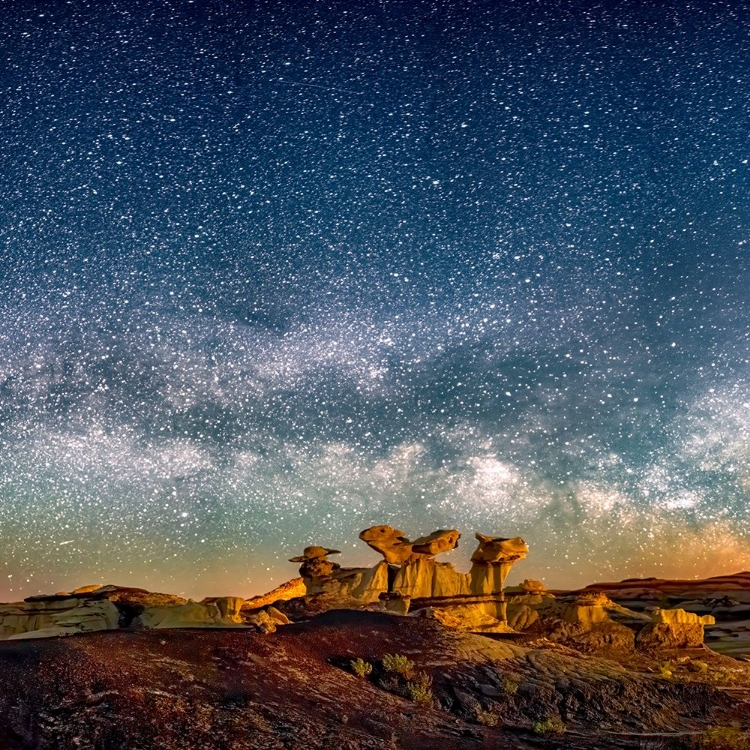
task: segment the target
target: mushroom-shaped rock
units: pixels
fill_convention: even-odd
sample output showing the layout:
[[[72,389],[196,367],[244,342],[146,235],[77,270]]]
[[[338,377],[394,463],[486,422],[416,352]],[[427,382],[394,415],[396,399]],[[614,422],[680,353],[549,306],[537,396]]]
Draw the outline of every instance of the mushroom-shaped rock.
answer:
[[[458,545],[458,541],[461,535],[457,530],[438,530],[425,537],[421,537],[412,542],[412,551],[415,553],[433,556],[455,549]]]
[[[323,558],[332,554],[340,554],[339,550],[325,548],[321,546],[313,545],[305,548],[302,555],[290,559],[290,562],[305,562],[309,560]]]
[[[298,562],[302,564],[299,570],[300,574],[303,578],[310,578],[330,576],[334,571],[339,569],[340,566],[327,560],[327,556],[331,554],[340,554],[340,550],[330,549],[321,546],[313,545],[305,548],[302,555],[291,558],[289,562]]]
[[[412,543],[404,536],[404,532],[389,525],[379,525],[363,530],[358,537],[373,549],[381,553],[388,564],[401,565],[413,555]]]
[[[512,563],[518,560],[525,558],[529,551],[528,546],[521,537],[507,538],[488,536],[477,532],[475,536],[479,543],[478,547],[471,557],[471,561],[475,563],[493,564],[500,563]]]
[[[363,530],[359,536],[369,546],[382,554],[387,563],[400,566],[407,562],[422,558],[430,558],[453,549],[457,546],[460,533],[456,530],[440,530],[411,542],[404,536],[404,532],[388,525],[380,525]]]
[[[473,564],[470,573],[470,581],[471,593],[479,595],[490,594],[498,594],[502,597],[506,578],[511,568],[515,562],[526,557],[529,549],[524,540],[519,537],[512,538],[492,537],[479,533],[475,534],[479,544],[471,558]],[[499,618],[505,620],[505,606],[503,602]]]

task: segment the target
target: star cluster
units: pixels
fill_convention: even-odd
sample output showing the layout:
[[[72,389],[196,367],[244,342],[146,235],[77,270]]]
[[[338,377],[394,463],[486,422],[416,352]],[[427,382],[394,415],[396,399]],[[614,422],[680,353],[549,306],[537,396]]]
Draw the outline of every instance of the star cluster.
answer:
[[[414,536],[454,526],[465,534],[459,550],[448,558],[465,566],[473,532],[525,537],[532,550],[521,574],[560,587],[638,575],[695,576],[750,568],[750,141],[750,6],[736,2],[611,3],[365,0],[361,3],[197,0],[9,1],[0,20],[0,154],[0,597],[12,598],[99,581],[202,595],[258,593],[297,574],[287,559],[312,542],[345,550],[344,564],[370,564],[376,556],[356,540],[360,528],[390,522]]]

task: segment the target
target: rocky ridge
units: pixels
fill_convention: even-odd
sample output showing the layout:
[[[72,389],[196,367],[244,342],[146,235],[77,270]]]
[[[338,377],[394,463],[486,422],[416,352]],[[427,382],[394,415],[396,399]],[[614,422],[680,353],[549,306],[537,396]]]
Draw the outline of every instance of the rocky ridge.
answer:
[[[750,743],[750,665],[705,648],[703,631],[735,626],[728,617],[745,602],[750,574],[696,582],[645,580],[599,584],[573,592],[548,592],[541,581],[524,580],[520,586],[504,587],[509,570],[529,552],[523,539],[478,535],[470,572],[462,572],[434,558],[458,544],[458,531],[443,530],[411,540],[390,526],[363,531],[363,541],[375,543],[385,558],[371,568],[346,568],[328,559],[339,551],[313,544],[294,558],[301,576],[259,598],[211,597],[199,602],[135,588],[93,585],[0,607],[0,670],[0,748],[205,748],[210,747],[302,749],[559,747],[582,748],[691,747],[714,724]]]

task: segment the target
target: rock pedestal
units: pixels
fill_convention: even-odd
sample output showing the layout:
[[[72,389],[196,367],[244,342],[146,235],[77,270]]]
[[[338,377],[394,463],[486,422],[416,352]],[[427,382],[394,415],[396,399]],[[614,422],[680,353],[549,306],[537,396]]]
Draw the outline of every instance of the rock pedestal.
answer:
[[[395,577],[392,587],[393,592],[413,598],[424,598],[454,596],[470,593],[469,579],[467,574],[457,572],[451,563],[438,563],[433,558],[421,557],[402,565]]]

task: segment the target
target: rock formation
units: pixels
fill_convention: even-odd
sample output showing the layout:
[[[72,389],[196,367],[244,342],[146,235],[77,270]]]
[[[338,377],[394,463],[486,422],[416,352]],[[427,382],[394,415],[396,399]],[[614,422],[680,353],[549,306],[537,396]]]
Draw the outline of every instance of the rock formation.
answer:
[[[248,623],[254,626],[260,632],[266,634],[275,632],[280,625],[286,625],[291,623],[288,617],[273,606],[269,606],[266,610],[261,610],[253,614],[248,617]]]
[[[491,537],[477,532],[474,537],[479,541],[479,545],[471,557],[471,561],[475,563],[491,564],[506,563],[513,563],[527,556],[529,549],[525,541],[520,537],[509,538]]]
[[[225,597],[201,602],[189,601],[185,604],[157,607],[147,607],[137,620],[137,624],[150,629],[209,627],[226,627],[241,626],[245,624],[240,614],[243,599],[232,597]]]
[[[0,609],[0,640],[17,640],[31,638],[43,638],[72,635],[88,632],[117,629],[119,621],[119,612],[113,603],[107,600],[88,600],[77,598],[52,596],[45,599],[9,605],[2,605]]]
[[[253,597],[245,601],[243,605],[243,609],[252,610],[257,610],[280,601],[284,601],[303,596],[308,592],[302,578],[298,577],[290,580],[273,589],[265,594]]]
[[[328,555],[335,554],[340,554],[340,551],[319,546],[313,545],[305,548],[302,555],[290,559],[290,562],[301,562],[300,573],[303,579],[313,579],[319,577],[330,576],[334,571],[340,568],[338,564],[330,562],[327,558]]]
[[[411,543],[413,553],[420,555],[426,555],[432,557],[452,550],[458,547],[458,541],[461,535],[457,530],[438,530],[426,536],[417,539]]]
[[[388,566],[384,561],[371,568],[342,568],[337,565],[335,569],[330,575],[311,578],[304,578],[307,588],[307,596],[318,596],[320,605],[323,601],[323,597],[333,603],[337,602],[342,606],[350,606],[357,603],[364,604],[378,601],[380,594],[388,590]]]
[[[431,558],[438,554],[452,550],[458,545],[460,534],[457,530],[438,530],[429,535],[411,542],[405,537],[403,532],[389,525],[373,526],[360,532],[359,538],[367,543],[373,549],[381,553],[387,563],[400,566],[411,560],[422,558]]]
[[[636,644],[639,649],[644,650],[687,648],[697,648],[702,646],[704,641],[704,625],[714,625],[716,621],[712,615],[706,615],[700,616],[681,609],[666,609],[656,608],[652,614],[652,622],[639,631],[636,637]]]
[[[391,587],[393,592],[413,598],[446,597],[465,595],[470,593],[469,578],[468,574],[457,572],[451,563],[439,563],[431,557],[419,556],[410,559],[402,565],[396,574]]]
[[[320,546],[310,546],[304,549],[303,555],[291,558],[290,562],[301,562],[300,572],[305,589],[304,599],[310,611],[321,611],[337,606],[345,607],[358,603],[364,604],[377,601],[380,594],[388,589],[388,568],[384,562],[373,568],[343,568],[339,565],[328,560],[326,556],[340,552]]]
[[[0,641],[52,637],[123,628],[150,628],[161,629],[184,628],[226,628],[249,627],[266,630],[256,618],[262,610],[256,609],[252,614],[244,612],[245,600],[241,597],[216,597],[197,602],[173,595],[150,592],[140,589],[109,585],[80,587],[71,593],[35,596],[14,604],[0,605]],[[275,622],[275,626],[288,623],[287,618],[272,607],[267,607],[261,618],[268,614]]]

